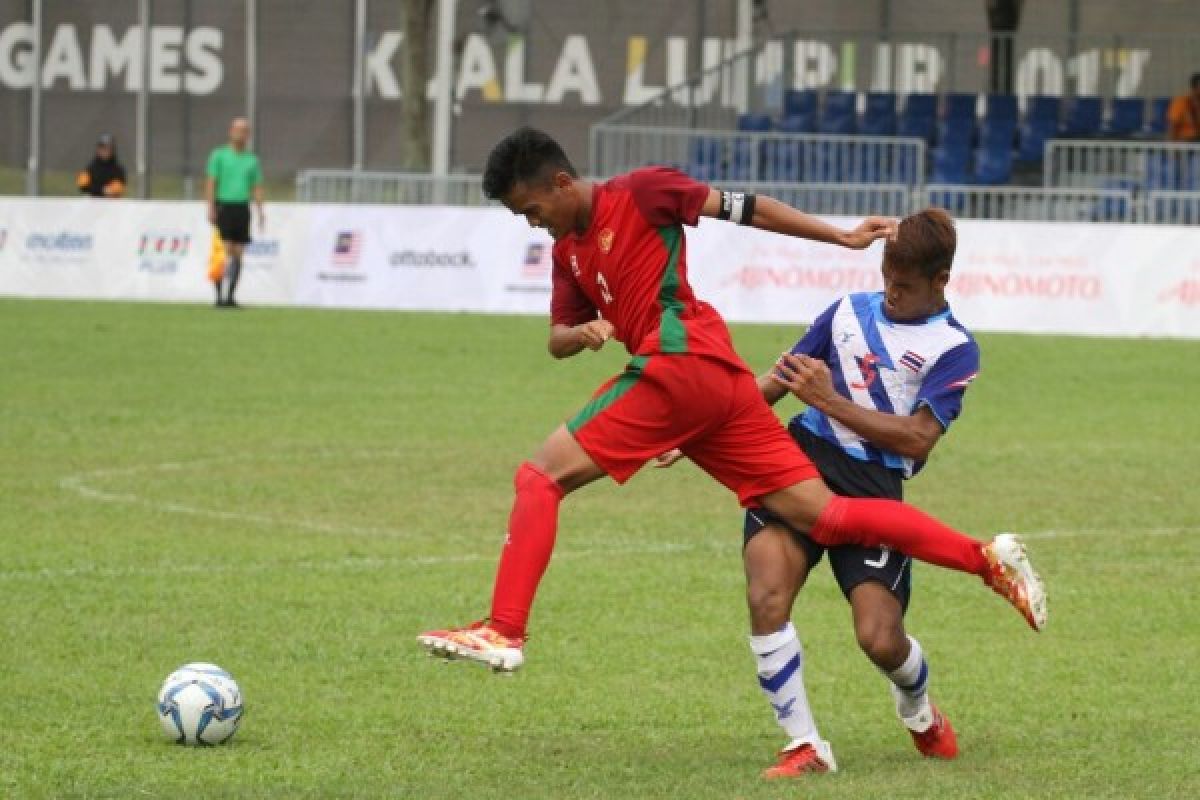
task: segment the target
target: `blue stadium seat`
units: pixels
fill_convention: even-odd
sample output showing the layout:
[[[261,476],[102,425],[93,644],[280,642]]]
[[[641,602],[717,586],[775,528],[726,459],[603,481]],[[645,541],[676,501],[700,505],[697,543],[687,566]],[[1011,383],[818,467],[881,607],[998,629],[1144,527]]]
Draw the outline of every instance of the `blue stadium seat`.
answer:
[[[981,147],[1007,147],[1011,149],[1015,142],[1017,124],[1015,118],[1011,119],[986,120],[980,130],[979,138]]]
[[[945,96],[945,119],[969,119],[974,120],[976,116],[977,96],[973,94],[961,93],[950,93]]]
[[[936,112],[937,100],[936,96],[932,94],[909,94],[906,99],[903,111],[900,116],[897,131],[900,136],[916,137],[924,139],[927,144],[932,144],[936,132],[937,122],[937,116]]]
[[[967,209],[967,196],[964,191],[952,189],[941,189],[932,191],[928,194],[928,201],[931,206],[942,208],[957,216],[964,214]]]
[[[1018,117],[1017,99],[1015,95],[1003,94],[989,94],[987,98],[985,119],[990,121],[1007,120],[1016,121]]]
[[[729,180],[744,181],[757,181],[760,177],[756,174],[754,153],[756,142],[748,137],[738,137],[729,141],[726,156],[726,167],[724,177]]]
[[[777,127],[780,132],[793,133],[812,133],[816,131],[816,116],[815,112],[808,112],[806,113],[796,113],[785,116],[779,122]]]
[[[697,136],[690,141],[689,148],[689,159],[686,172],[698,181],[710,181],[723,179],[721,141],[715,137]]]
[[[801,114],[815,115],[817,110],[817,94],[815,90],[807,89],[801,90],[789,89],[784,91],[783,106],[783,117]]]
[[[854,134],[857,128],[856,107],[856,96],[855,92],[831,91],[826,93],[820,121],[817,132],[831,134]]]
[[[754,132],[763,132],[770,131],[772,127],[772,121],[769,115],[757,113],[738,114],[737,121],[737,128],[739,131]]]
[[[1066,119],[1061,130],[1062,134],[1067,137],[1091,137],[1100,134],[1102,115],[1101,97],[1092,96],[1074,97],[1069,103],[1066,114]]]
[[[953,147],[964,150],[969,149],[974,140],[975,128],[975,118],[948,118],[939,125],[938,134],[938,147]]]
[[[762,143],[762,164],[763,180],[770,181],[798,181],[802,178],[800,152],[800,144],[796,142],[770,138]]]
[[[970,151],[968,147],[956,145],[939,145],[933,152],[933,167],[930,182],[935,183],[967,184],[967,172],[970,156]]]
[[[1043,162],[1045,151],[1047,141],[1055,137],[1058,132],[1058,118],[1041,117],[1028,119],[1021,125],[1018,152],[1018,160],[1025,162]]]
[[[1165,135],[1167,124],[1167,111],[1171,101],[1171,97],[1155,97],[1151,102],[1151,112],[1146,125],[1145,132],[1150,135],[1155,136],[1161,136]]]
[[[974,183],[984,185],[1000,185],[1008,183],[1012,177],[1013,155],[1011,144],[995,141],[983,143],[976,151],[974,178]]]
[[[1122,97],[1113,99],[1109,119],[1104,129],[1105,135],[1117,137],[1128,137],[1141,132],[1144,125],[1145,100],[1140,97]]]
[[[1145,188],[1151,190],[1159,189],[1187,191],[1193,191],[1200,187],[1200,156],[1181,150],[1175,150],[1170,152],[1146,153],[1145,176]]]
[[[1060,100],[1058,96],[1036,95],[1029,98],[1027,110],[1025,116],[1025,121],[1042,120],[1052,120],[1057,128],[1060,115]]]
[[[860,133],[867,135],[886,136],[895,135],[897,126],[896,107],[896,97],[894,93],[886,92],[872,92],[867,95],[864,115]]]

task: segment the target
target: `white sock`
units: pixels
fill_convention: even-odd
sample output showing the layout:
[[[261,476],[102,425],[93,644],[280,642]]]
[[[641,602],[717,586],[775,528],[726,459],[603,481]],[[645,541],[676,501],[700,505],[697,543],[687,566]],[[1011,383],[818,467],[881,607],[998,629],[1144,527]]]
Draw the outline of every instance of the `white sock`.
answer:
[[[894,693],[898,715],[907,719],[917,716],[928,704],[927,690],[928,682],[928,666],[919,642],[913,636],[907,636],[910,646],[910,653],[902,665],[886,675],[896,688]]]
[[[755,657],[759,682],[764,694],[774,710],[778,723],[793,740],[786,749],[792,749],[804,743],[817,744],[820,739],[809,705],[803,680],[803,653],[793,625],[789,622],[784,628],[774,634],[750,636],[750,646]]]

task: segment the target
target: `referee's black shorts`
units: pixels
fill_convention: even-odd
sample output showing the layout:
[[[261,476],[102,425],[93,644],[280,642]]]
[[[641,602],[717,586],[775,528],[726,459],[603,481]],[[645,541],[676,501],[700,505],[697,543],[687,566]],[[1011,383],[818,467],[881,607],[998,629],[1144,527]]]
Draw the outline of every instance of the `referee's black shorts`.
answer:
[[[878,464],[860,461],[846,454],[842,449],[796,424],[789,427],[789,432],[818,469],[830,490],[839,495],[851,497],[902,499],[903,483],[900,473]],[[911,559],[905,555],[882,548],[867,548],[856,545],[841,545],[829,549],[829,559],[836,581],[848,600],[852,589],[866,581],[875,581],[886,587],[898,599],[903,609],[907,609],[911,593]],[[744,542],[748,542],[768,524],[775,523],[789,529],[794,539],[806,553],[810,571],[816,567],[825,551],[823,547],[804,534],[792,529],[764,508],[747,509],[744,526]]]
[[[216,224],[222,240],[233,243],[246,244],[250,242],[250,208],[249,203],[218,203],[216,209]]]

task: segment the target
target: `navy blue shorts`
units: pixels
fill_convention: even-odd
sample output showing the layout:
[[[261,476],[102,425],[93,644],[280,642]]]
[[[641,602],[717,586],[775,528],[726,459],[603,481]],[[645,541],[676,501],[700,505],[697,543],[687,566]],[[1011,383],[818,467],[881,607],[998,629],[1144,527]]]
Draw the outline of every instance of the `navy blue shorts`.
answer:
[[[903,483],[900,473],[877,464],[858,460],[846,454],[843,450],[797,424],[789,427],[789,432],[816,466],[829,489],[840,496],[853,497],[902,499]],[[897,597],[903,609],[907,610],[911,592],[911,558],[885,548],[868,548],[855,545],[841,545],[829,549],[829,560],[836,580],[847,600],[854,588],[865,581],[872,580],[884,585]],[[744,525],[744,544],[769,524],[776,524],[787,529],[806,554],[810,570],[815,569],[826,549],[805,534],[791,528],[764,508],[751,508],[746,511]]]

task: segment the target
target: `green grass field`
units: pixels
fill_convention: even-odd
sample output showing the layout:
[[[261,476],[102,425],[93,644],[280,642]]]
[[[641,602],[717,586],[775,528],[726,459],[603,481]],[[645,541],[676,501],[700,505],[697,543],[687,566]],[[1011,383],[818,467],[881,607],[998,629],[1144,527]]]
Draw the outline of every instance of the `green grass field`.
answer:
[[[558,363],[545,356],[542,319],[265,309],[222,314],[205,307],[2,300],[0,309],[0,597],[0,797],[822,798],[1200,797],[1197,668],[1200,655],[1199,343],[983,335],[984,368],[960,420],[909,493],[910,500],[981,537],[1005,528],[1023,532],[1050,588],[1051,623],[1041,636],[973,579],[922,566],[916,570],[910,626],[930,655],[934,696],[957,726],[962,755],[950,764],[921,761],[895,719],[886,685],[856,649],[846,607],[824,566],[797,606],[811,700],[842,771],[793,784],[764,784],[757,775],[783,740],[759,692],[748,647],[740,559],[740,517],[733,499],[689,465],[588,488],[565,504],[557,552],[535,609],[526,669],[512,678],[426,658],[412,640],[418,629],[482,616],[508,511],[512,469],[623,360],[615,349]],[[162,737],[152,704],[160,682],[171,669],[190,660],[213,660],[232,671],[246,693],[247,717],[232,744],[203,751],[177,747]],[[799,331],[743,325],[734,337],[751,364],[765,366]]]

